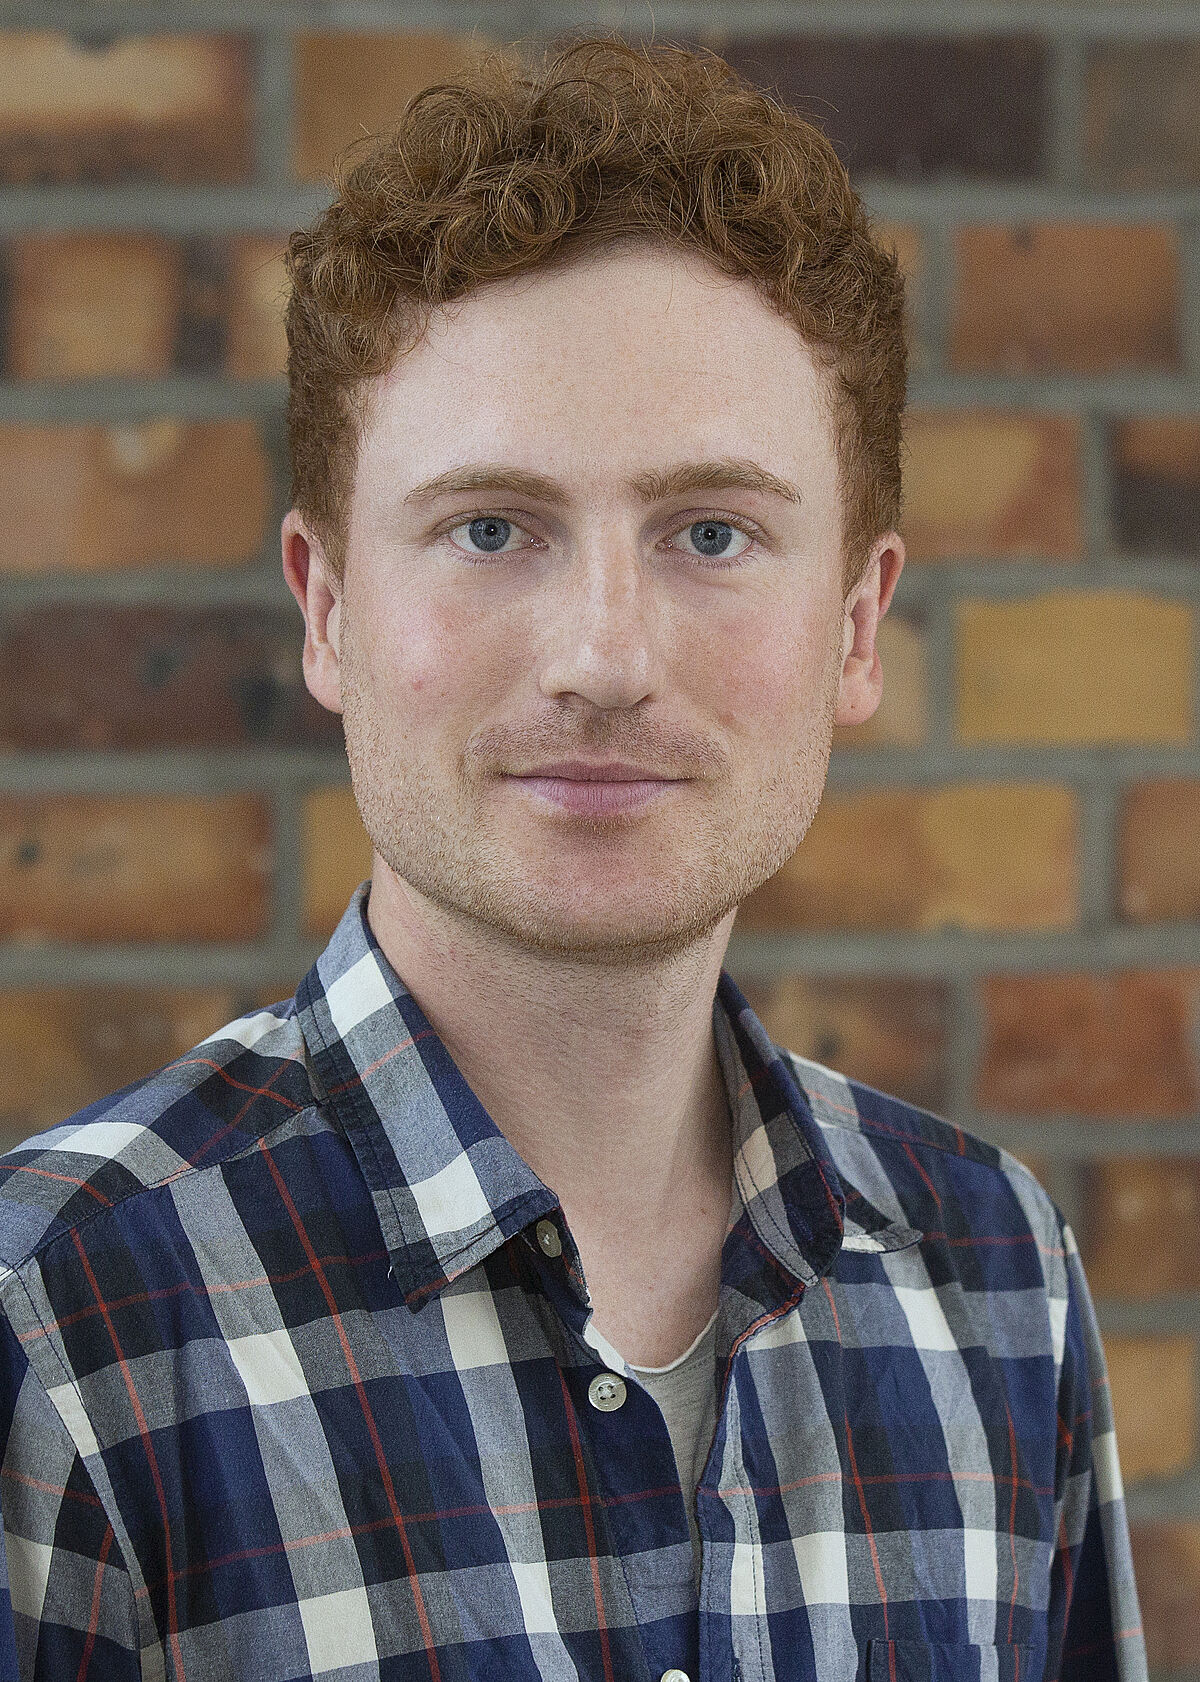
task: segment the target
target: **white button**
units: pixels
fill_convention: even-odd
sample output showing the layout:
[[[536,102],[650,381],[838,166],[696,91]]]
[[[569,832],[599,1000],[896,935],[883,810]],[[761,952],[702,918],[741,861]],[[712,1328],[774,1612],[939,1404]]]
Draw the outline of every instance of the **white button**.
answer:
[[[689,1678],[685,1672],[677,1668],[670,1668],[661,1675],[660,1682],[690,1682]]]
[[[588,1394],[590,1404],[601,1411],[614,1411],[622,1406],[626,1398],[626,1384],[620,1376],[612,1373],[604,1373],[593,1378],[589,1385]]]
[[[562,1252],[562,1243],[557,1229],[554,1223],[548,1219],[543,1219],[537,1222],[535,1230],[538,1243],[543,1252],[550,1257],[558,1257]]]

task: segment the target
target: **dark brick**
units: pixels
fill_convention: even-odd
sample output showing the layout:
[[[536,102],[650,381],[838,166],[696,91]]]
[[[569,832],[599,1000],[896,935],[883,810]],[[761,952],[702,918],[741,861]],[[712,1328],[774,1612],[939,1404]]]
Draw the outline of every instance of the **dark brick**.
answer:
[[[0,620],[0,745],[9,750],[86,750],[261,746],[288,747],[338,745],[342,741],[341,720],[314,701],[303,684],[301,665],[303,627],[298,614],[265,609],[231,608],[205,611],[141,608],[59,606],[10,612]]]
[[[1155,415],[1132,418],[1114,426],[1110,442],[1112,465],[1112,525],[1117,546],[1132,554],[1181,554],[1200,558],[1200,416]]]
[[[791,35],[739,40],[718,35],[705,38],[732,65],[759,85],[768,86],[825,129],[852,172],[920,180],[951,176],[987,179],[1029,179],[1042,174],[1047,113],[1046,52],[1040,39],[1017,36],[946,38],[934,36],[810,37]]]
[[[1200,182],[1200,40],[1168,40],[1115,42],[1095,47],[1087,65],[1083,136],[1086,174],[1093,184],[1119,187],[1186,186]]]
[[[183,243],[182,292],[175,348],[175,365],[181,372],[216,373],[224,369],[228,337],[229,287],[229,245],[227,241],[208,239],[191,239]]]
[[[925,1107],[939,1109],[946,1101],[947,993],[943,983],[891,978],[815,978],[792,974],[771,983],[744,981],[741,988],[776,1044]]]

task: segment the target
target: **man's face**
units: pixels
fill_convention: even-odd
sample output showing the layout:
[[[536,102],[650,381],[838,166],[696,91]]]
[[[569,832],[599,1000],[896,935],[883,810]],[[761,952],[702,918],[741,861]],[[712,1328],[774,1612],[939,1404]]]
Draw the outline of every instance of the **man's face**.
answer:
[[[421,896],[493,939],[588,964],[660,960],[707,936],[796,851],[820,801],[852,628],[843,608],[835,441],[813,361],[798,334],[751,289],[697,260],[633,245],[479,290],[434,317],[427,337],[374,387],[348,518],[344,587],[327,620],[331,650],[320,664],[306,648],[306,672],[317,699],[342,710],[356,800],[378,855]],[[597,814],[566,810],[512,774],[570,759],[623,760],[677,780],[633,810]],[[643,498],[631,481],[685,466],[733,458],[796,486],[801,501],[727,481]],[[450,469],[508,467],[556,483],[560,499],[508,487],[407,498],[414,489]]]

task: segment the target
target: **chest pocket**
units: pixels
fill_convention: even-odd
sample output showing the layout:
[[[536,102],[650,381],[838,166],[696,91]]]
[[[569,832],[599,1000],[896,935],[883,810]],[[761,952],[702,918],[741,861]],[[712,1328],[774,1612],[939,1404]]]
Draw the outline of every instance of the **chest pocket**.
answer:
[[[871,1639],[867,1653],[866,1682],[1032,1682],[1032,1649],[1029,1645],[1009,1644],[986,1645],[933,1643],[917,1641]]]

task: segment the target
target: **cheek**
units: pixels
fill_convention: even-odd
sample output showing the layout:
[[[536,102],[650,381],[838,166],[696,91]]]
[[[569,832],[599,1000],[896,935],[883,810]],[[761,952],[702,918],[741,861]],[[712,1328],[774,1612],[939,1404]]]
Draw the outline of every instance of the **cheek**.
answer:
[[[836,664],[838,628],[827,613],[776,601],[726,627],[721,639],[713,642],[698,661],[689,661],[689,671],[706,671],[711,713],[734,735],[761,739],[765,745],[790,743],[806,720],[821,717],[832,665]]]
[[[444,717],[447,710],[468,695],[476,683],[481,665],[475,645],[480,635],[478,619],[440,604],[428,603],[416,610],[408,606],[375,614],[371,625],[369,650],[364,651],[370,663],[373,685],[392,697],[396,705],[411,716],[426,712]]]

